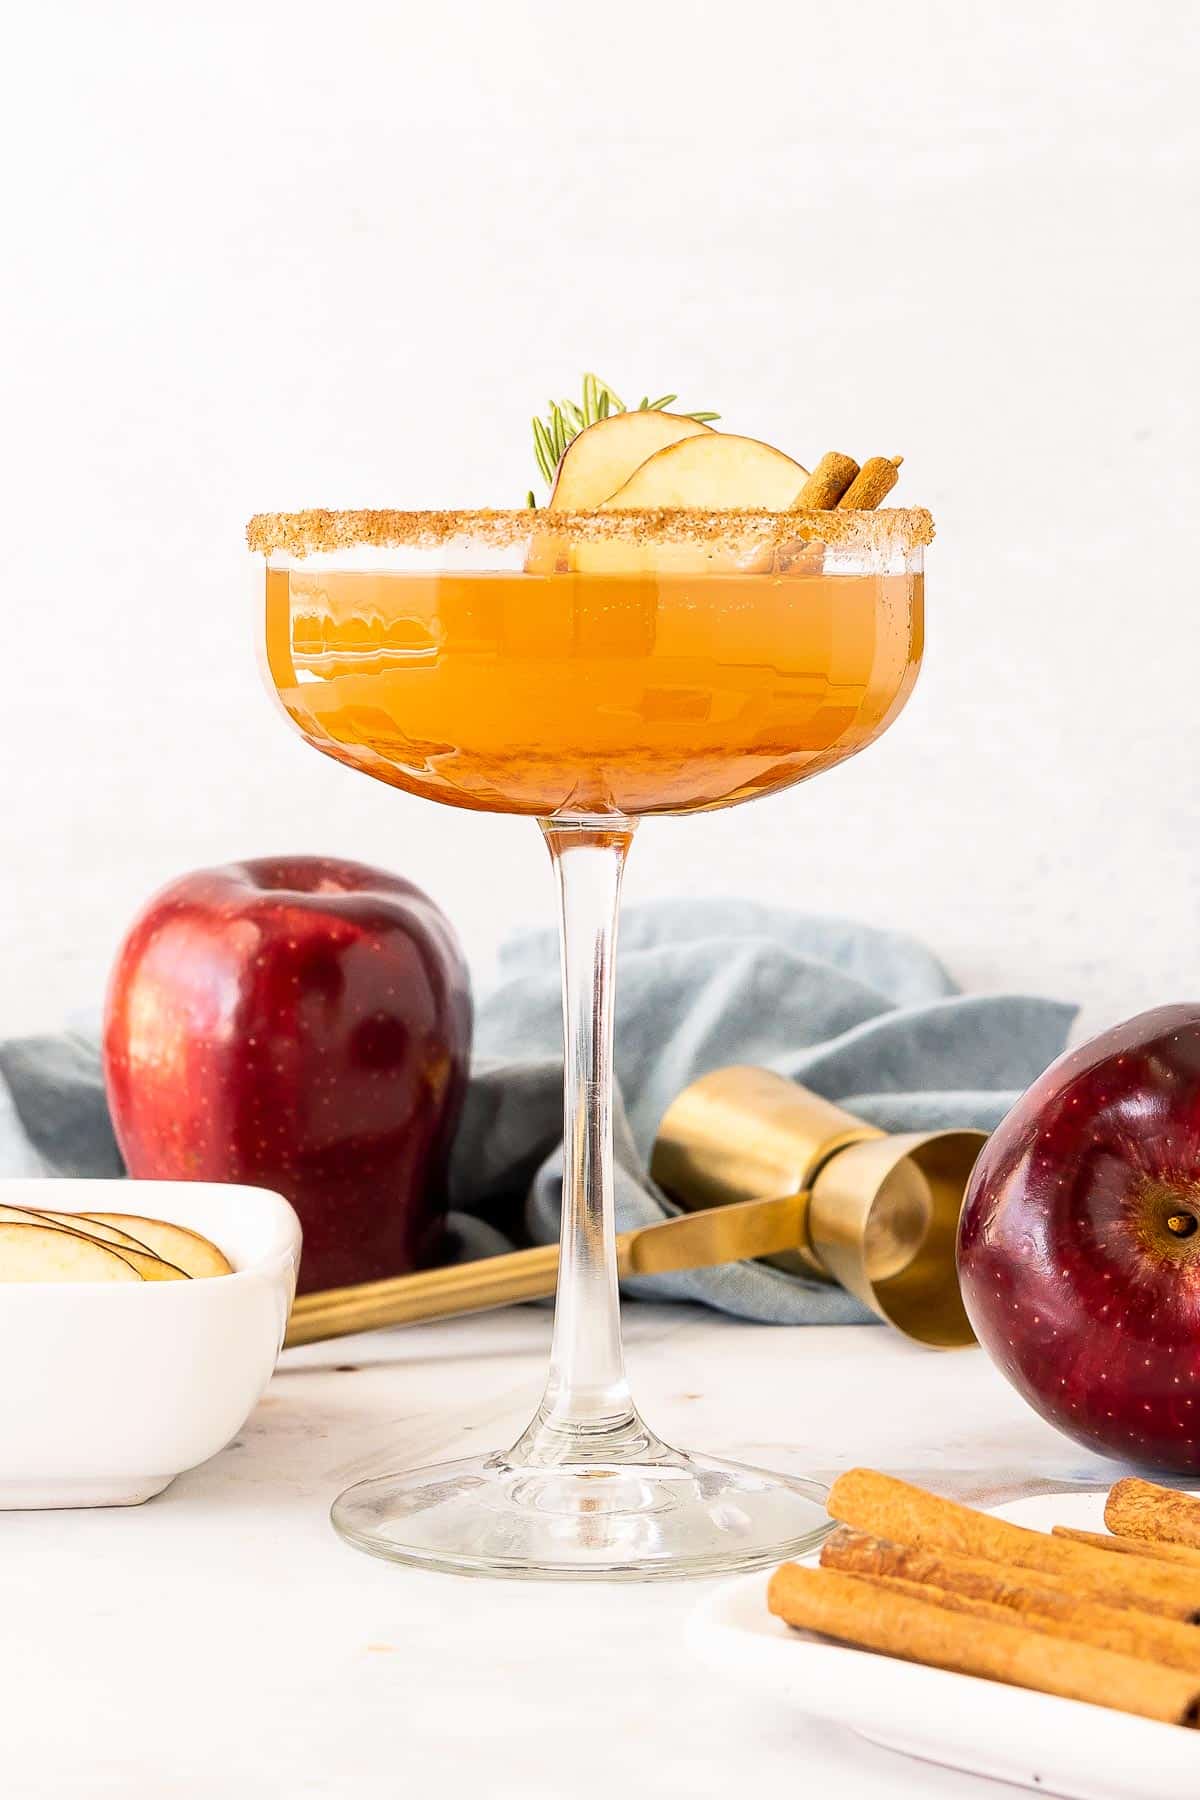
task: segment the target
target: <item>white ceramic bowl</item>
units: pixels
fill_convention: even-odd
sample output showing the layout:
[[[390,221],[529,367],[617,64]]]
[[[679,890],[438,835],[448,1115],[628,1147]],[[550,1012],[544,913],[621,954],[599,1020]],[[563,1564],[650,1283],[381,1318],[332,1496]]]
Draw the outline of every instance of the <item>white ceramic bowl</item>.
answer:
[[[264,1390],[277,1360],[292,1301],[301,1246],[300,1224],[287,1201],[264,1189],[208,1183],[32,1179],[0,1181],[0,1203],[65,1211],[118,1211],[159,1218],[198,1230],[215,1242],[235,1267],[231,1276],[173,1282],[0,1284],[0,1509],[135,1505],[160,1492],[179,1473],[211,1457],[235,1436]]]

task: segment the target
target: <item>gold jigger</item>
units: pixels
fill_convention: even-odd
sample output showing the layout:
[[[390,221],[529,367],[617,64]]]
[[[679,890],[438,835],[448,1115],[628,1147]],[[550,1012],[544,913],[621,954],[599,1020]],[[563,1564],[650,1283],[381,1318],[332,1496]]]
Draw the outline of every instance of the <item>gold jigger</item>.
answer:
[[[799,1202],[797,1247],[764,1258],[775,1266],[840,1284],[905,1336],[930,1347],[953,1348],[975,1342],[959,1293],[955,1264],[957,1226],[967,1182],[987,1135],[978,1129],[888,1135],[787,1079],[760,1068],[733,1066],[704,1076],[681,1093],[662,1119],[651,1162],[651,1175],[676,1202],[690,1210],[743,1204],[754,1196],[792,1196]]]
[[[683,1215],[617,1235],[619,1276],[648,1275],[759,1258],[847,1288],[883,1319],[918,1342],[946,1349],[974,1341],[958,1293],[954,1262],[957,1223],[967,1179],[987,1135],[977,1130],[889,1136],[790,1081],[763,1069],[735,1067],[713,1072],[685,1089],[664,1116],[652,1155],[651,1174],[686,1210]],[[284,1344],[293,1346],[362,1331],[482,1311],[553,1294],[557,1278],[558,1246],[544,1246],[430,1271],[303,1295],[294,1304]]]

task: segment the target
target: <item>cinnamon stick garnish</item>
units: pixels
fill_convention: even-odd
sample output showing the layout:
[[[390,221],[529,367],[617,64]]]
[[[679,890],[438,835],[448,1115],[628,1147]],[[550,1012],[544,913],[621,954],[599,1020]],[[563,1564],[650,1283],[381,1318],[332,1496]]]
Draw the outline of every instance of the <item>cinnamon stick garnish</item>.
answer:
[[[839,452],[832,451],[825,454],[818,462],[793,503],[794,509],[833,510],[860,472],[859,464],[853,459]]]
[[[900,1592],[915,1589],[916,1597],[995,1622],[1018,1623],[1039,1631],[1200,1674],[1200,1633],[1189,1625],[1080,1596],[1071,1581],[1002,1564],[888,1543],[842,1526],[827,1539],[821,1550],[821,1565],[900,1587]]]
[[[1195,1727],[1200,1719],[1200,1684],[1188,1674],[1086,1644],[1055,1638],[1015,1623],[986,1623],[835,1570],[785,1564],[772,1576],[768,1592],[770,1610],[793,1627],[818,1632],[842,1642],[911,1661],[1107,1707],[1161,1721]]]
[[[864,464],[837,502],[837,510],[874,510],[897,483],[902,458],[872,457]]]
[[[1180,1544],[1200,1549],[1200,1498],[1135,1478],[1127,1478],[1117,1482],[1110,1491],[1104,1513],[1105,1524],[1115,1534],[1151,1542]]]
[[[1115,1560],[1109,1552],[1056,1536],[1030,1531],[871,1470],[853,1469],[835,1481],[827,1505],[831,1516],[878,1538],[1069,1577],[1077,1591],[1116,1605],[1137,1608],[1191,1624],[1200,1622],[1200,1576],[1133,1557]]]
[[[1156,1562],[1167,1562],[1200,1572],[1200,1550],[1187,1545],[1156,1542],[1087,1531],[1060,1525],[1052,1527],[1054,1535],[1125,1555],[1132,1555]]]

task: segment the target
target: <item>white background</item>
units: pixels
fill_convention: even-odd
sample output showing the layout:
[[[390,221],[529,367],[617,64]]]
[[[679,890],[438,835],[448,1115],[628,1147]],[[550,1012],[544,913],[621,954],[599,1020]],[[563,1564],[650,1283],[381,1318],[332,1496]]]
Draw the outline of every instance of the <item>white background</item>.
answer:
[[[858,0],[856,5],[553,3],[51,4],[9,16],[1,75],[4,517],[0,1032],[44,1024],[95,1000],[122,928],[154,886],[186,868],[241,855],[321,850],[383,861],[429,887],[482,958],[515,923],[549,916],[551,887],[534,827],[439,809],[357,778],[290,737],[259,688],[240,532],[251,510],[309,505],[518,503],[532,475],[527,417],[590,366],[632,393],[667,388],[811,462],[825,448],[906,454],[901,500],[929,503],[940,527],[929,565],[929,662],[907,714],[870,754],[805,789],[728,814],[644,828],[631,867],[628,895],[743,891],[919,931],[971,986],[1025,986],[1085,1000],[1089,1022],[1196,991],[1196,679],[1198,10],[1188,2]]]

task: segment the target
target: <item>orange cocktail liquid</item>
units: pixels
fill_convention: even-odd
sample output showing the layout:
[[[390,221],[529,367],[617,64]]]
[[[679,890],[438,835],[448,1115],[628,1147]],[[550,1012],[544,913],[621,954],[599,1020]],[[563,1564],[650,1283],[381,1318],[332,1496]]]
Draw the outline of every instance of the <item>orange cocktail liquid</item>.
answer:
[[[575,574],[564,572],[377,572],[297,567],[267,571],[267,647],[271,678],[293,722],[315,747],[384,781],[441,802],[475,809],[556,817],[682,813],[729,804],[787,785],[854,755],[880,733],[902,704],[916,676],[922,645],[921,576],[860,573]]]

